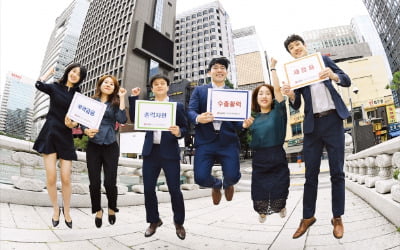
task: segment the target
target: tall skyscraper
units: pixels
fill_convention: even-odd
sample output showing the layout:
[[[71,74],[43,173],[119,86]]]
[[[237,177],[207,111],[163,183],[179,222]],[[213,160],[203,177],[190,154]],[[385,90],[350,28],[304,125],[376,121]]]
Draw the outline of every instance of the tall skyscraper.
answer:
[[[400,70],[400,4],[400,0],[388,0],[384,1],[376,0],[363,0],[366,7],[373,22],[381,40],[387,56],[391,69],[392,73]]]
[[[236,68],[232,31],[229,16],[218,0],[192,9],[184,12],[177,15],[175,26],[175,65],[174,82],[178,82],[184,79],[187,79],[192,82],[196,82],[200,85],[207,83],[207,67],[210,60],[216,57],[226,57],[231,61],[228,77],[233,85],[237,87]]]
[[[0,131],[23,139],[31,139],[32,115],[34,92],[34,82],[33,80],[18,74],[11,72],[9,72],[6,77],[6,81],[3,92],[3,96],[0,108]]]
[[[46,72],[52,67],[56,67],[56,74],[48,81],[53,81],[56,79],[60,79],[64,71],[65,67],[73,61],[77,47],[78,42],[81,31],[89,5],[90,0],[74,0],[55,21],[55,25],[49,40],[42,64],[40,75],[44,74]],[[42,127],[49,109],[49,96],[42,92],[36,90],[34,105],[34,111],[32,137],[36,138]]]
[[[242,29],[233,30],[233,37],[235,52],[235,58],[237,73],[237,85],[239,89],[247,89],[252,90],[258,85],[265,83],[270,83],[269,79],[265,55],[264,54],[260,39],[258,38],[254,25],[249,27],[241,28]]]
[[[372,54],[372,56],[382,56],[384,62],[387,69],[387,75],[390,82],[392,78],[392,73],[390,67],[385,50],[384,49],[382,43],[370,17],[367,15],[363,15],[361,16],[357,16],[352,19],[350,24],[353,31],[358,41],[366,42],[368,44]]]
[[[110,74],[116,76],[122,86],[128,90],[137,86],[142,89],[142,98],[152,98],[148,81],[150,76],[157,73],[162,73],[171,77],[173,73],[173,46],[174,24],[176,5],[176,0],[117,0],[113,1],[93,0],[90,5],[78,46],[75,61],[81,63],[87,67],[88,73],[86,80],[81,84],[82,92],[89,97],[94,94],[97,81],[101,75]]]

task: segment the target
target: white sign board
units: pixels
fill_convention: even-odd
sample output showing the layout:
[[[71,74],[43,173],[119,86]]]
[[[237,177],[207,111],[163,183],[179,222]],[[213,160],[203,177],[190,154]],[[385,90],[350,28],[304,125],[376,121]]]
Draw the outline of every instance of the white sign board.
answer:
[[[213,113],[214,120],[237,121],[243,121],[251,116],[251,91],[247,90],[220,89],[214,89],[210,88],[208,91],[207,107],[207,111]]]
[[[136,100],[135,111],[135,130],[161,130],[168,131],[168,127],[175,125],[176,121],[176,102],[161,102],[140,100]]]
[[[284,64],[284,68],[287,79],[291,87],[291,89],[295,89],[307,86],[317,82],[320,82],[328,79],[329,78],[320,79],[319,74],[325,67],[325,65],[322,58],[321,53],[317,53],[311,54],[295,60]]]
[[[89,128],[93,128],[98,129],[100,125],[106,109],[107,105],[77,92],[75,93],[67,113],[67,116],[74,121],[84,125]]]
[[[132,153],[141,154],[144,142],[145,136],[145,132],[128,132],[124,133],[120,133],[120,153]]]

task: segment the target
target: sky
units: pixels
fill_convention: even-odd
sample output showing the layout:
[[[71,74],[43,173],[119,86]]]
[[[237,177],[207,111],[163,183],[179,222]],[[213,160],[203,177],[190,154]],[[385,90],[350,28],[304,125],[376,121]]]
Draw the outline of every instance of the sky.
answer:
[[[292,59],[283,47],[283,41],[291,34],[295,33],[300,34],[305,31],[350,24],[351,18],[360,15],[369,15],[362,0],[305,0],[301,1],[287,0],[268,1],[264,0],[219,0],[223,7],[229,15],[233,30],[249,26],[254,26],[264,48],[270,56],[275,57],[278,61],[278,66]],[[0,0],[0,90],[4,84],[6,73],[10,71],[35,80],[39,77],[41,65],[49,38],[55,24],[55,20],[73,0]],[[177,15],[198,6],[212,2],[212,0],[177,0]]]

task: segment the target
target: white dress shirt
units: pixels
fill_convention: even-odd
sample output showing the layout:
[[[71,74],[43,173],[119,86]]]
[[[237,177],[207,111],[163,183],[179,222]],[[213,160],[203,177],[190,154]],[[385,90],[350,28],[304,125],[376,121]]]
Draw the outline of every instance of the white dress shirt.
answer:
[[[161,140],[162,131],[160,130],[156,130],[154,131],[153,132],[153,144],[160,144]],[[169,97],[167,96],[163,101],[163,102],[167,102],[169,101]]]
[[[323,82],[319,82],[311,85],[310,84],[310,88],[312,100],[313,113],[319,113],[333,109],[335,109],[335,105],[328,89]]]

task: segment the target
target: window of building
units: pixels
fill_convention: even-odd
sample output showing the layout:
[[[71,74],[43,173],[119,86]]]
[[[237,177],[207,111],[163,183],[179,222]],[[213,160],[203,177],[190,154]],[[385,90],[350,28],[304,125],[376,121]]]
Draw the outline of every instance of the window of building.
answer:
[[[300,135],[302,134],[302,130],[301,123],[296,123],[291,125],[292,131],[292,136]]]

